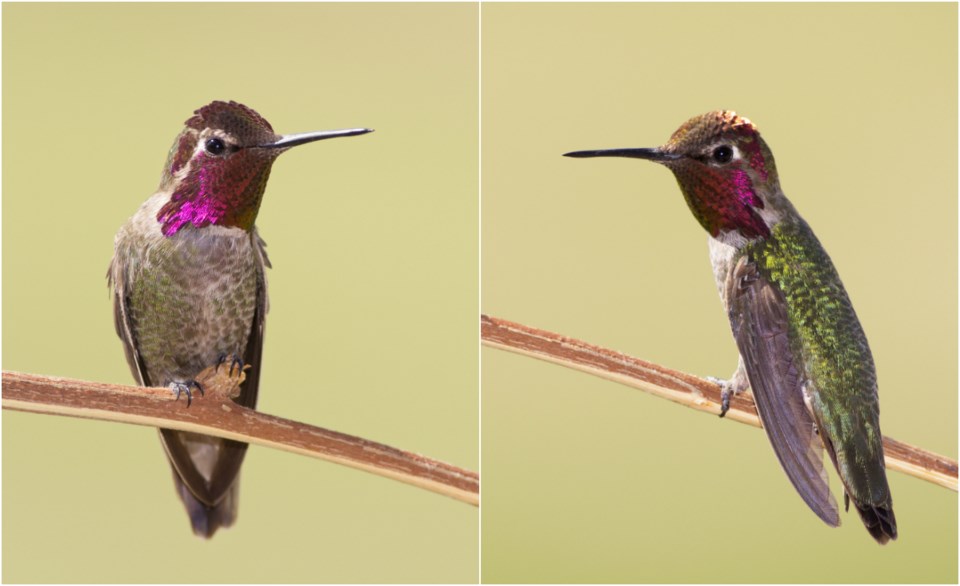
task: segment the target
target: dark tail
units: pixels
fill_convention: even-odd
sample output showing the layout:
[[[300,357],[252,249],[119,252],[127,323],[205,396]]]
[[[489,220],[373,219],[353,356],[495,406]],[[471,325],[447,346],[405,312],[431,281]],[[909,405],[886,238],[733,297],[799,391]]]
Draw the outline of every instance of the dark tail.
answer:
[[[888,505],[882,506],[862,505],[854,500],[854,504],[867,530],[876,541],[882,545],[887,543],[888,541],[897,539],[897,532],[896,521],[892,507]]]
[[[228,528],[233,524],[236,518],[237,508],[237,494],[238,482],[234,482],[222,500],[214,506],[209,506],[197,499],[174,471],[174,476],[177,492],[184,504],[190,518],[193,531],[196,535],[208,539],[213,536],[219,527]]]

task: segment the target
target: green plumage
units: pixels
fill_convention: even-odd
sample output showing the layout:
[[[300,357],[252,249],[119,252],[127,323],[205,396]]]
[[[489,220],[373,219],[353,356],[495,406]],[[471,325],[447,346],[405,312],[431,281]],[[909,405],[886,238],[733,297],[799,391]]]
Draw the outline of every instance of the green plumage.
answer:
[[[808,392],[821,434],[829,439],[836,457],[836,463],[847,491],[856,502],[891,506],[883,462],[875,368],[867,340],[851,303],[832,261],[804,220],[798,217],[776,224],[770,238],[754,242],[744,247],[742,252],[755,261],[761,273],[783,292],[786,302],[791,350],[798,357],[802,375],[808,382]]]

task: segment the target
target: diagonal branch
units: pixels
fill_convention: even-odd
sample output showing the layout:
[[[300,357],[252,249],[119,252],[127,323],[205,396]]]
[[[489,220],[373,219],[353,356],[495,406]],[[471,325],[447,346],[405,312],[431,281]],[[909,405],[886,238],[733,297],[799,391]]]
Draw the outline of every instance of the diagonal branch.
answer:
[[[89,418],[195,432],[265,446],[321,459],[397,480],[474,505],[479,505],[479,478],[478,473],[368,440],[261,413],[226,400],[222,395],[230,393],[208,391],[203,399],[195,396],[189,409],[183,401],[173,405],[171,391],[163,388],[144,388],[59,378],[3,370],[3,409]]]
[[[720,387],[713,382],[567,337],[481,314],[481,335],[484,345],[536,358],[578,370],[630,386],[698,410],[716,414],[720,413]],[[883,442],[887,467],[956,491],[958,490],[958,473],[957,462],[926,450],[885,437]],[[726,418],[759,427],[760,423],[752,397],[744,394],[732,398]]]

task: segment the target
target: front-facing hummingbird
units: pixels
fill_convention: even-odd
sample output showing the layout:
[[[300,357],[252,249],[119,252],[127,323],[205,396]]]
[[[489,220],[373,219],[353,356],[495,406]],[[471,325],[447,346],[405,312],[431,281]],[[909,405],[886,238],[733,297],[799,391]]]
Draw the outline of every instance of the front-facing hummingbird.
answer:
[[[740,352],[740,362],[732,379],[723,383],[723,413],[728,407],[730,394],[752,389],[762,425],[786,474],[809,507],[829,526],[840,525],[837,503],[830,492],[822,456],[825,447],[843,483],[846,506],[852,500],[867,530],[881,545],[898,536],[885,469],[874,362],[861,325],[834,266],[820,242],[781,190],[772,153],[751,121],[730,111],[714,111],[688,120],[660,148],[635,148],[571,152],[570,157],[630,157],[658,162],[673,171],[690,210],[709,235],[709,249],[716,282]]]
[[[369,128],[277,135],[266,120],[249,107],[233,102],[214,101],[196,111],[172,144],[158,189],[118,231],[108,277],[114,296],[115,325],[134,376],[141,386],[168,386],[178,394],[202,389],[194,378],[208,366],[245,364],[250,366],[235,402],[254,409],[257,398],[267,299],[265,268],[271,266],[254,225],[274,160],[289,148],[313,141],[368,133]],[[173,469],[176,490],[187,510],[195,534],[210,538],[220,526],[229,527],[236,518],[238,474],[248,444],[194,433],[160,429],[161,440]]]

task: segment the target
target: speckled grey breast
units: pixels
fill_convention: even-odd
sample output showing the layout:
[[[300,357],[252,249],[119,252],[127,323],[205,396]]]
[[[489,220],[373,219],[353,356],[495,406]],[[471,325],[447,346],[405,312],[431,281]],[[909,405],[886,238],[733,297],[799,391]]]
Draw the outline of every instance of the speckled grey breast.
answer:
[[[192,378],[206,367],[215,364],[219,357],[244,354],[256,306],[258,274],[261,270],[251,235],[241,230],[218,230],[185,228],[172,237],[161,240],[148,247],[130,247],[130,253],[143,257],[130,262],[129,285],[129,319],[147,375],[154,386]]]

